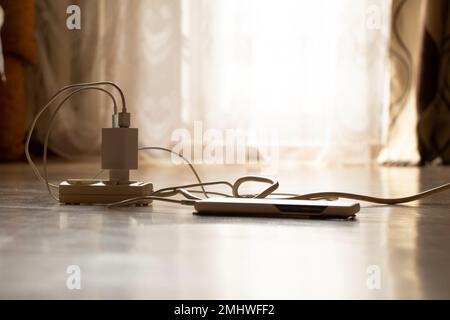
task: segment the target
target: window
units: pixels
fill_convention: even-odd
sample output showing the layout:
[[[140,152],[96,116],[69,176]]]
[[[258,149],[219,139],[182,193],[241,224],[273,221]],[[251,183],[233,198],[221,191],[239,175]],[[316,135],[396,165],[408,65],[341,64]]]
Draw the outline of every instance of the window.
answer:
[[[389,0],[276,0],[203,0],[157,1],[143,0],[126,3],[120,0],[86,2],[83,11],[83,29],[77,34],[61,30],[57,13],[65,10],[60,2],[42,3],[38,21],[42,79],[47,97],[63,84],[96,79],[111,79],[124,87],[135,126],[140,127],[140,142],[147,145],[177,146],[180,138],[189,136],[194,142],[228,144],[227,135],[230,131],[251,148],[260,150],[260,143],[275,146],[280,159],[306,162],[347,163],[368,163],[372,161],[383,138],[384,113],[388,100],[388,80]],[[90,121],[71,123],[72,118],[101,119],[107,126],[110,121],[110,108],[82,108],[81,106],[106,105],[106,99],[92,95],[73,100],[80,108],[67,108],[61,112],[58,134],[51,138],[51,147],[60,154],[77,153],[94,148],[93,127]],[[59,40],[63,35],[67,40],[62,48]],[[195,134],[200,124],[202,139]],[[176,135],[181,130],[187,134]]]

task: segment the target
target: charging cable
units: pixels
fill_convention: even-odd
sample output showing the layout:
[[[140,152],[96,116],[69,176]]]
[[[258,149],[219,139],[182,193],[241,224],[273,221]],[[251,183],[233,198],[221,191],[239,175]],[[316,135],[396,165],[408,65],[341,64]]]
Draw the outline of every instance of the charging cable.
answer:
[[[118,89],[122,98],[122,112],[126,113],[126,108],[125,99],[122,91],[118,85],[108,81],[101,81],[97,82],[94,82],[65,86],[52,96],[45,106],[40,111],[36,116],[33,121],[26,139],[25,146],[25,154],[28,162],[38,179],[45,183],[51,197],[57,201],[59,201],[57,197],[51,192],[50,188],[58,188],[58,186],[48,182],[47,173],[47,149],[48,139],[54,118],[59,110],[66,101],[75,94],[84,90],[98,90],[107,93],[113,101],[114,115],[118,115],[118,110],[116,101],[113,95],[109,91],[97,86],[100,85],[111,85]],[[43,166],[44,176],[42,176],[32,159],[29,152],[29,144],[37,122],[43,114],[51,105],[56,99],[68,90],[73,88],[81,88],[73,92],[58,105],[51,118],[50,124],[48,128],[44,145]]]
[[[281,193],[274,192],[280,187],[278,182],[269,178],[256,176],[245,176],[238,179],[233,183],[226,181],[217,181],[203,182],[192,163],[181,154],[169,149],[157,146],[144,146],[137,149],[140,151],[149,150],[162,151],[179,156],[191,169],[198,183],[167,187],[155,191],[147,196],[136,197],[108,204],[107,207],[119,207],[139,204],[146,200],[163,201],[185,205],[194,205],[198,201],[202,199],[194,194],[201,194],[208,199],[210,195],[223,197],[248,198],[293,199],[300,200],[335,200],[341,198],[391,205],[415,201],[450,189],[450,183],[445,184],[410,196],[395,198],[384,198],[344,192],[321,192],[305,194]],[[107,81],[98,81],[65,86],[52,96],[47,103],[36,116],[33,121],[25,143],[25,152],[28,162],[37,178],[45,184],[50,196],[56,201],[60,200],[52,193],[51,188],[58,189],[58,186],[48,182],[47,157],[48,143],[51,129],[57,113],[61,109],[65,102],[78,93],[88,90],[97,90],[104,93],[110,97],[113,103],[113,110],[112,123],[113,127],[128,127],[130,123],[130,115],[127,111],[125,99],[123,92],[117,84]],[[29,151],[29,144],[37,122],[45,111],[49,108],[54,101],[69,90],[71,90],[52,113],[45,137],[43,149],[43,175],[39,170],[31,158]],[[245,182],[254,182],[268,184],[269,186],[261,192],[256,194],[241,194],[238,189]],[[117,89],[121,97],[122,110],[119,114],[116,100],[111,92],[99,86],[108,85]],[[225,193],[213,191],[207,191],[205,186],[225,185],[231,189],[231,193]],[[174,199],[170,197],[181,195],[185,199]],[[100,170],[95,177],[99,176],[104,170]],[[202,189],[197,191],[198,186]]]

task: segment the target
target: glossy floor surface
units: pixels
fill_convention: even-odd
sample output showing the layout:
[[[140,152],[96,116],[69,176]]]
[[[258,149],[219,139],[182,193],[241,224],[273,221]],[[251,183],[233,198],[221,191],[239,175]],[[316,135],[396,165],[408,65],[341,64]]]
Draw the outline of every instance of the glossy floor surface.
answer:
[[[208,217],[194,216],[191,208],[157,202],[153,207],[110,209],[98,206],[66,206],[53,202],[42,184],[36,180],[28,166],[23,164],[0,164],[0,298],[58,298],[67,299],[92,298],[225,299],[382,298],[393,299],[450,298],[450,193],[437,195],[425,200],[400,206],[385,206],[364,204],[356,219],[352,221]],[[281,166],[272,176],[280,180],[280,191],[300,193],[337,190],[383,196],[399,196],[417,192],[450,181],[450,168],[320,168]],[[152,182],[158,187],[195,182],[186,166],[153,165],[144,167],[135,175],[139,179]],[[70,178],[87,178],[97,171],[94,164],[51,164],[50,173],[54,181]],[[202,166],[199,170],[204,180],[226,179],[232,181],[244,174],[257,174],[258,170],[239,167]],[[258,186],[251,184],[250,189],[257,190]],[[81,289],[70,289],[79,284]]]

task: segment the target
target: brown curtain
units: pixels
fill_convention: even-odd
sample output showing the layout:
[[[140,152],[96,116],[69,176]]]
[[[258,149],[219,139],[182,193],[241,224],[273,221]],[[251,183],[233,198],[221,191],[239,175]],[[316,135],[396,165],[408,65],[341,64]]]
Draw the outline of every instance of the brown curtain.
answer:
[[[24,0],[18,1],[4,0],[0,0],[0,4],[4,10],[5,14],[4,19],[4,25],[1,31],[1,36],[3,48],[3,53],[5,61],[5,68],[6,82],[0,81],[0,161],[5,160],[16,160],[22,158],[24,153],[24,144],[26,113],[26,106],[27,102],[25,93],[26,77],[26,66],[35,63],[37,58],[34,36],[34,0]]]
[[[421,68],[418,92],[418,124],[417,128],[418,136],[418,146],[422,164],[432,161],[439,157],[444,164],[450,164],[450,0],[433,0],[428,2],[425,19],[425,28],[423,38],[421,61]]]
[[[393,0],[392,7],[390,53],[391,74],[389,119],[386,145],[380,156],[380,160],[384,163],[423,164],[439,158],[446,164],[450,163],[450,102],[449,83],[450,23],[449,18],[450,0]]]

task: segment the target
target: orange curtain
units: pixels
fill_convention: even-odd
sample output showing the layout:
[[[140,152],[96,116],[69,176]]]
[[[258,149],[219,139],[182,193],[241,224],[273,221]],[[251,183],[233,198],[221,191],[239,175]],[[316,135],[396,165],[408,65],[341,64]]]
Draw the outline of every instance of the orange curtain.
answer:
[[[16,160],[22,158],[24,153],[25,120],[26,114],[26,98],[25,93],[26,71],[26,66],[36,62],[36,48],[34,38],[34,0],[24,0],[18,1],[4,0],[0,0],[0,5],[4,10],[5,14],[4,19],[4,26],[2,27],[1,34],[5,64],[5,69],[6,81],[0,81],[0,160]]]

